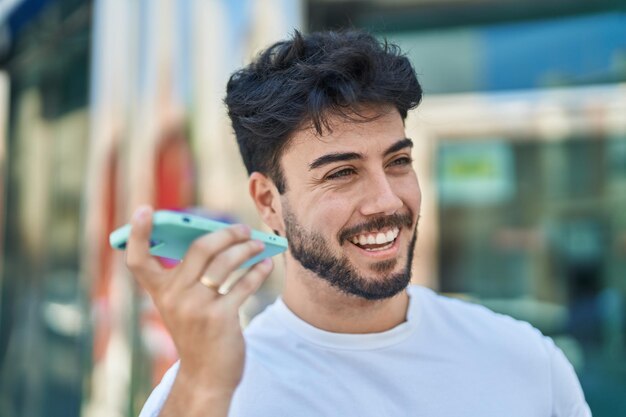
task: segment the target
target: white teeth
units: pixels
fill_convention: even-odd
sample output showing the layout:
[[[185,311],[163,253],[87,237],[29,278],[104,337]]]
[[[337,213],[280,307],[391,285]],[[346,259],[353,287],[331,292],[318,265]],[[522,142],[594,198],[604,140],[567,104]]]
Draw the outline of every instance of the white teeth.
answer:
[[[351,242],[358,245],[371,245],[375,244],[382,245],[380,244],[390,243],[391,244],[382,248],[376,249],[379,250],[390,247],[392,242],[398,237],[399,233],[399,228],[394,228],[389,230],[385,233],[381,232],[374,234],[362,234],[351,238]]]

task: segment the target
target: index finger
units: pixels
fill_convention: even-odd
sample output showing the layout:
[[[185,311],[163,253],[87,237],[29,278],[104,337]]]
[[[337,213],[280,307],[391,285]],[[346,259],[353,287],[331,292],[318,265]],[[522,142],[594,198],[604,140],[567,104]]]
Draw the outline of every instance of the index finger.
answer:
[[[127,244],[126,255],[126,263],[129,268],[144,287],[150,287],[153,283],[149,281],[157,279],[164,270],[157,260],[149,253],[150,247],[150,238],[152,230],[152,208],[149,206],[141,206],[135,212],[131,220],[131,230]]]

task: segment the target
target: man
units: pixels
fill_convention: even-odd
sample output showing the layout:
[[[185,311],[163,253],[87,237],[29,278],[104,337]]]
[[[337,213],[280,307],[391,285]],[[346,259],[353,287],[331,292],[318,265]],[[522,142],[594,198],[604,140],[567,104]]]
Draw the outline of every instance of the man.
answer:
[[[408,111],[418,105],[423,93],[409,62],[396,47],[383,44],[363,32],[296,34],[270,47],[253,63],[233,75],[228,83],[226,102],[243,159],[249,174],[249,192],[263,221],[277,233],[290,241],[285,257],[285,286],[280,298],[252,321],[243,337],[238,320],[238,307],[259,287],[272,268],[269,259],[249,269],[226,294],[218,290],[231,271],[263,249],[241,224],[196,240],[180,266],[166,271],[147,253],[152,218],[150,207],[140,208],[134,216],[126,260],[134,276],[150,292],[177,347],[180,359],[151,395],[140,416],[448,416],[590,416],[590,412],[572,368],[558,348],[529,325],[467,303],[442,297],[424,288],[408,285],[422,197],[411,157],[412,141],[405,136],[404,121]]]

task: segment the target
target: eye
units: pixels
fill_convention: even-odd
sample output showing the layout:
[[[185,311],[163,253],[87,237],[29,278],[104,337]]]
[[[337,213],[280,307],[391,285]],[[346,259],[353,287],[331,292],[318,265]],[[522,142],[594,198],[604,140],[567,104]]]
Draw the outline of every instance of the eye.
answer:
[[[406,156],[402,156],[402,157],[397,158],[390,162],[389,166],[401,166],[410,165],[413,161],[411,157]]]
[[[352,175],[355,174],[355,170],[352,168],[345,168],[330,174],[326,176],[326,179],[329,180],[338,179],[343,177],[347,177]]]

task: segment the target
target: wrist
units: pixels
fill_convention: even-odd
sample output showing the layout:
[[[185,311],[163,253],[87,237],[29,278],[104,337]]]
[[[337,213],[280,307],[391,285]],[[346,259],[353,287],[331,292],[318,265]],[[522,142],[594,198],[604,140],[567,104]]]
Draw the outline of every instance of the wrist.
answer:
[[[203,377],[199,372],[188,372],[184,369],[180,368],[176,377],[176,383],[189,392],[199,396],[214,398],[214,399],[229,398],[233,396],[236,387],[230,384],[226,384],[218,378],[212,377]]]
[[[234,390],[218,386],[214,384],[206,384],[198,378],[179,372],[175,380],[167,400],[161,412],[160,417],[167,417],[184,415],[188,417],[196,416],[208,417],[227,416]]]

